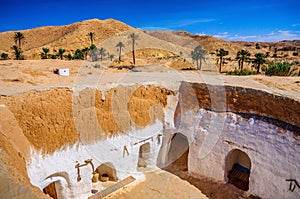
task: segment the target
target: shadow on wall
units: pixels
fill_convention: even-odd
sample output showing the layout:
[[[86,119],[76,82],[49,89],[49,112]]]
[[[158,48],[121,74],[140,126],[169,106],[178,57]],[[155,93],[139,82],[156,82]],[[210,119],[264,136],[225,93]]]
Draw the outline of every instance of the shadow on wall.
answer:
[[[104,163],[97,167],[95,171],[98,173],[99,173],[99,180],[103,182],[104,181],[116,181],[118,180],[116,170],[112,163],[108,162]]]
[[[232,149],[228,154],[225,159],[225,181],[234,185],[238,188],[245,191],[249,190],[249,182],[251,167],[251,161],[248,155],[244,152],[238,149]]]

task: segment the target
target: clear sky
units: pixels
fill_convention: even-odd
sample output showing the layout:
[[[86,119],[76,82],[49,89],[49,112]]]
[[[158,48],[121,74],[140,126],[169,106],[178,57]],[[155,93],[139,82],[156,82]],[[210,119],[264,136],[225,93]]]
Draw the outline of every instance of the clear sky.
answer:
[[[96,18],[100,19],[113,18],[126,23],[131,26],[144,29],[179,30],[184,30],[196,34],[203,34],[212,35],[227,40],[269,41],[289,40],[300,39],[300,0],[284,0],[278,1],[260,0],[256,1],[250,0],[231,1],[227,0],[208,0],[204,1],[198,0],[153,0],[149,1],[137,0],[94,0],[90,1],[86,0],[54,0],[50,1],[46,0],[0,0],[0,32],[12,30],[22,30],[41,26],[56,25],[65,25],[89,19]]]

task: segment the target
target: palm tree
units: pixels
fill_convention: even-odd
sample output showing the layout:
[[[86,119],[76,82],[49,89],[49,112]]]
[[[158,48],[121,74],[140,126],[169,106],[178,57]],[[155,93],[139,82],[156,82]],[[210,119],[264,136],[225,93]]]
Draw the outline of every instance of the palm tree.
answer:
[[[88,34],[89,38],[90,36],[91,46],[93,45],[94,35],[95,35],[94,32],[89,32]]]
[[[112,58],[113,59],[115,55],[114,54],[110,54],[109,57],[112,62]]]
[[[14,36],[14,40],[17,46],[17,43],[20,50],[21,48],[21,41],[26,38],[24,37],[23,33],[19,32],[15,32]]]
[[[244,61],[249,59],[250,57],[250,52],[246,50],[243,49],[239,51],[238,50],[237,55],[236,59],[237,59],[239,64],[240,70],[241,72],[243,69],[243,67]]]
[[[58,55],[62,61],[63,58],[63,54],[65,53],[65,49],[61,48],[60,48],[58,54]]]
[[[223,63],[223,57],[228,55],[229,52],[224,50],[223,48],[219,48],[221,49],[217,49],[216,52],[217,52],[216,56],[220,57],[219,60],[220,58],[219,62],[220,61],[219,67],[219,71],[221,74],[221,70]]]
[[[23,58],[21,50],[18,46],[14,45],[13,47],[12,45],[12,50],[14,50],[15,58],[17,60],[22,60]]]
[[[257,66],[257,75],[259,72],[261,64],[264,64],[266,61],[264,56],[263,53],[257,53],[256,55],[255,53],[255,58],[253,62],[253,63],[257,65],[256,68]]]
[[[100,56],[101,62],[105,53],[105,50],[102,46],[99,50]]]
[[[93,44],[92,44],[89,49],[90,53],[90,55],[92,59],[93,62],[97,60],[97,47]]]
[[[133,63],[135,66],[135,41],[138,37],[138,35],[134,33],[133,33],[129,35],[131,36],[130,37],[132,41],[132,49]]]
[[[89,48],[87,47],[81,50],[84,56],[84,59],[87,59],[88,51],[89,53]]]
[[[124,46],[125,45],[121,42],[120,42],[115,46],[119,48],[118,51],[119,49],[119,61],[121,61],[121,55],[122,49]]]
[[[192,59],[195,60],[196,60],[197,68],[199,70],[201,70],[202,62],[203,59],[205,62],[205,56],[207,52],[203,49],[201,45],[199,45],[194,49],[195,50],[191,52]],[[200,64],[197,62],[200,61]]]
[[[49,48],[45,48],[47,47],[43,48],[42,47],[43,53],[41,55],[42,59],[47,59],[48,57]]]

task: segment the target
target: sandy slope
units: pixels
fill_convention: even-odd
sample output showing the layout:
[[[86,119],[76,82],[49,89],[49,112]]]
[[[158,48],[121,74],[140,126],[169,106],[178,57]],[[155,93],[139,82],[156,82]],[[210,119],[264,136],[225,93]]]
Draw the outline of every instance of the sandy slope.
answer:
[[[97,44],[110,37],[118,33],[132,29],[133,28],[121,22],[111,19],[104,20],[92,19],[64,26],[50,26],[42,27],[26,30],[21,30],[25,38],[21,46],[25,56],[28,58],[32,57],[40,59],[39,55],[42,51],[42,47],[48,47],[50,50],[49,54],[56,54],[59,48],[64,48],[68,52],[73,52],[77,49],[82,49],[91,45],[89,36],[88,35],[89,32],[94,32],[94,43]],[[14,33],[13,31],[0,33],[0,52],[12,52],[10,48],[15,44],[13,39]],[[11,53],[9,57],[13,57]]]

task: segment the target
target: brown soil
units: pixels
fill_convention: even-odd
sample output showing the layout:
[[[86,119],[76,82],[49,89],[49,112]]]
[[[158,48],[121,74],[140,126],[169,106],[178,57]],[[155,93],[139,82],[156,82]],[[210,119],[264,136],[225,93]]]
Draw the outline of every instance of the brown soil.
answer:
[[[34,199],[43,198],[49,198],[42,193],[37,187],[32,186],[28,177],[26,169],[26,165],[25,158],[21,154],[21,153],[16,151],[8,139],[0,131],[0,144],[1,148],[0,159],[0,182],[1,198],[9,198],[13,197],[20,198],[30,198]]]
[[[102,133],[104,133],[104,137],[119,134],[117,133],[129,131],[134,124],[141,128],[154,123],[155,119],[164,120],[162,108],[167,104],[167,95],[173,94],[173,92],[158,87],[150,86],[138,88],[134,87],[119,87],[111,89],[105,93],[105,99],[102,99],[102,95],[100,91],[91,89],[85,89],[81,91],[78,97],[73,95],[71,90],[64,88],[57,88],[44,91],[32,91],[25,93],[8,96],[0,96],[0,102],[4,104],[12,112],[29,143],[38,150],[42,149],[46,153],[53,153],[54,151],[66,146],[75,144],[84,136],[88,136],[90,141],[94,141],[97,139],[103,138]],[[76,126],[73,117],[78,115],[73,113],[74,105],[77,111],[82,112],[95,109],[98,122],[101,128],[101,132],[97,131],[92,135],[93,127],[84,124]],[[80,114],[81,122],[89,122],[91,111],[88,111],[83,114]],[[88,128],[79,132],[87,135],[79,135],[76,128],[83,128],[84,125]]]
[[[154,123],[155,119],[160,119],[158,120],[162,121],[164,116],[162,108],[166,106],[167,102],[167,95],[175,94],[171,91],[166,90],[168,89],[163,89],[151,86],[147,86],[149,87],[140,87],[135,91],[131,97],[131,99],[128,106],[130,115],[132,119],[135,124],[141,127],[149,125]]]
[[[67,89],[54,89],[42,92],[32,91],[27,93],[10,96],[0,96],[0,101],[6,105],[13,113],[25,135],[29,142],[37,149],[41,149],[51,153],[59,149],[67,144],[71,145],[78,141],[78,137],[73,120],[72,113],[72,92]]]

